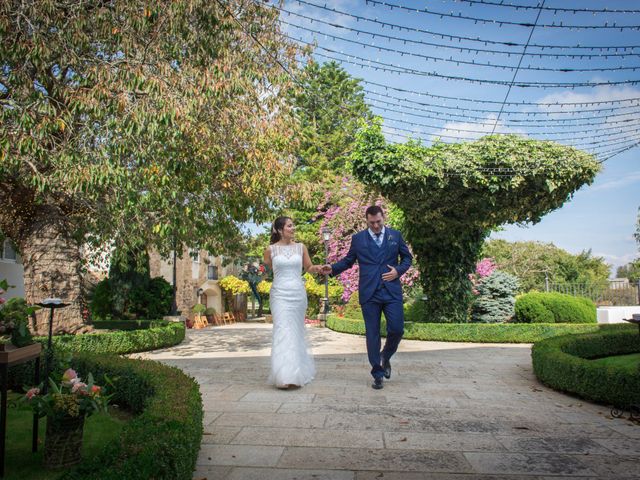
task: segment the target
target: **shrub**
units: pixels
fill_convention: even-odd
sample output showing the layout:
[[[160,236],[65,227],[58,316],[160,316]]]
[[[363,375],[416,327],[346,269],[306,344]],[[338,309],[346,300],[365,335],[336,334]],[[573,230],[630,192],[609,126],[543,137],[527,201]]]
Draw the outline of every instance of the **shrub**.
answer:
[[[111,330],[141,330],[161,327],[169,325],[170,322],[165,320],[94,320],[93,325],[96,329]]]
[[[543,308],[549,311],[553,317],[554,323],[597,323],[596,314],[596,305],[590,300],[583,297],[574,297],[570,295],[553,292],[532,292],[519,297],[516,302],[516,317],[518,322],[531,323],[539,323],[543,321],[548,321],[548,314],[543,313]],[[544,307],[536,306],[532,306],[535,302]],[[538,314],[544,316],[542,319],[537,316]]]
[[[405,321],[410,322],[427,322],[427,311],[425,303],[421,298],[422,297],[418,297],[405,304]]]
[[[181,343],[185,336],[185,325],[180,322],[164,322],[164,325],[143,330],[122,331],[94,334],[64,335],[52,337],[53,349],[56,356],[55,365],[59,364],[58,357],[62,358],[73,353],[116,354],[122,355],[137,352],[148,351],[171,346]],[[18,389],[33,382],[34,374],[34,362],[29,362],[22,364],[9,367],[9,387]],[[41,378],[44,378],[45,359],[45,348],[41,356]],[[36,337],[33,339],[46,347],[47,337]]]
[[[145,282],[139,281],[132,285],[123,284],[126,288],[120,291],[116,290],[120,284],[111,279],[105,279],[98,283],[91,294],[90,308],[94,318],[99,319],[117,318],[115,319],[159,318],[170,313],[173,295],[173,287],[163,277],[156,277]]]
[[[359,292],[355,290],[351,295],[348,301],[345,305],[344,310],[344,316],[350,318],[357,318],[362,319],[363,317],[362,310],[359,301]]]
[[[495,323],[504,322],[510,320],[514,313],[515,295],[518,288],[518,281],[516,277],[507,273],[496,270],[488,276],[484,277],[477,283],[476,287],[478,294],[472,305],[472,313],[471,317],[473,322],[482,323]]]
[[[533,343],[549,337],[579,333],[597,332],[606,329],[613,329],[629,326],[623,325],[570,324],[522,324],[504,323],[492,324],[470,323],[455,324],[451,323],[422,323],[408,324],[403,338],[416,340],[491,343]],[[364,335],[365,329],[363,320],[335,316],[331,315],[327,322],[327,327],[340,332]],[[384,321],[380,331],[384,335],[386,331]]]
[[[515,303],[515,313],[514,322],[523,323],[554,323],[554,315],[542,302],[540,293],[536,292],[532,292],[517,297]]]
[[[554,389],[575,394],[592,401],[610,404],[620,407],[627,407],[631,404],[636,404],[640,398],[640,369],[629,371],[623,368],[589,361],[599,357],[628,354],[640,352],[640,344],[636,327],[628,325],[610,325],[609,328],[600,328],[598,332],[589,334],[565,336],[540,341],[533,346],[532,357],[534,371],[539,380]]]
[[[198,384],[177,368],[150,361],[134,360],[111,356],[76,355],[71,362],[79,371],[92,371],[97,382],[104,382],[107,377],[114,382],[115,392],[112,402],[125,407],[139,415],[125,426],[117,441],[109,444],[98,457],[84,460],[80,466],[65,474],[60,478],[68,480],[92,478],[104,480],[144,480],[148,479],[185,480],[192,478],[202,438],[202,402]]]
[[[11,334],[11,343],[17,347],[25,346],[33,343],[29,327],[29,317],[38,307],[29,306],[23,298],[16,297],[8,300],[0,309],[0,335],[7,334]]]

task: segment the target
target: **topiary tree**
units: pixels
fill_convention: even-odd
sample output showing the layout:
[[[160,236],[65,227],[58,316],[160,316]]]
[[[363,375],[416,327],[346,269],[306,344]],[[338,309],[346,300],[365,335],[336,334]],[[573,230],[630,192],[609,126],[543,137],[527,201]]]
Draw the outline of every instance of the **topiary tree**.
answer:
[[[406,237],[416,255],[421,281],[427,298],[427,321],[465,322],[472,295],[469,275],[473,271],[484,241],[492,230],[505,223],[538,222],[547,213],[563,205],[579,187],[592,182],[600,166],[589,154],[553,142],[532,140],[512,135],[488,136],[471,143],[449,144],[438,143],[428,148],[414,141],[403,144],[387,144],[378,122],[360,130],[352,158],[354,173],[361,181],[377,190],[403,210]]]

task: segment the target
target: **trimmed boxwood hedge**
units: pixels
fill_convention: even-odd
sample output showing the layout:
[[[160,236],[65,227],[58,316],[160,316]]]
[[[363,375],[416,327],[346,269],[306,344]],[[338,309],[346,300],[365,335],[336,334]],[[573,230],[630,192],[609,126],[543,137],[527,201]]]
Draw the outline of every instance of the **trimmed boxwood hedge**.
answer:
[[[185,337],[185,325],[181,322],[171,322],[163,326],[141,330],[108,332],[102,333],[54,336],[52,340],[54,352],[58,355],[64,352],[77,353],[83,352],[97,354],[117,354],[121,355],[169,347],[181,343]],[[20,388],[31,383],[34,376],[34,361],[9,367],[9,385],[13,388]],[[42,343],[46,347],[47,337],[35,337],[34,340]],[[44,349],[41,358],[41,372],[45,372]]]
[[[157,320],[93,320],[92,325],[95,329],[108,330],[134,330],[145,329],[164,326],[170,323],[166,320],[159,319]]]
[[[153,350],[171,346],[181,343],[185,337],[185,325],[181,322],[171,322],[166,325],[142,330],[122,331],[88,334],[53,336],[54,350],[63,350],[73,352],[80,352],[114,354],[125,354]],[[44,337],[39,337],[35,339],[45,345],[48,340]]]
[[[516,323],[488,324],[467,323],[463,324],[433,323],[412,323],[406,322],[404,338],[417,340],[492,343],[533,343],[543,339],[561,335],[577,333],[597,332],[603,329],[615,329],[621,327],[629,327],[625,325],[571,324],[521,324]],[[340,317],[333,315],[327,319],[327,326],[336,331],[362,335],[366,334],[363,320]],[[383,319],[381,329],[383,336],[386,331],[386,326]]]
[[[588,400],[623,407],[640,403],[640,369],[633,372],[623,368],[609,365],[601,365],[590,360],[603,357],[636,353],[640,352],[640,337],[635,326],[621,325],[614,329],[603,329],[597,333],[564,336],[545,340],[535,343],[532,349],[532,357],[534,372],[540,381],[554,389],[575,394]]]
[[[575,296],[554,292],[531,292],[517,297],[515,307],[515,321],[525,323],[597,323],[596,304],[588,298]]]
[[[117,441],[107,445],[102,453],[96,458],[84,459],[81,465],[60,478],[67,480],[93,479],[106,480],[147,480],[152,478],[158,480],[191,480],[194,471],[202,437],[203,406],[198,383],[177,368],[146,360],[134,360],[113,356],[103,356],[76,354],[72,360],[72,366],[84,377],[91,371],[97,384],[106,385],[106,375],[115,386],[112,402],[125,407],[138,415],[126,425]]]

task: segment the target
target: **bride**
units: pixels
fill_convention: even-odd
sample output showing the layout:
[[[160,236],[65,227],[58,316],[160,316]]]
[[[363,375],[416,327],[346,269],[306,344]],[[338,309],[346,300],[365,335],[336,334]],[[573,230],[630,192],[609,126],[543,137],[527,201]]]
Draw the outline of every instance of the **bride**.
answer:
[[[309,353],[305,337],[305,314],[307,306],[307,297],[302,272],[319,273],[322,266],[312,264],[306,247],[301,243],[294,243],[295,227],[291,218],[282,216],[274,221],[271,232],[271,243],[264,253],[264,262],[273,269],[273,282],[270,293],[270,306],[273,322],[271,362],[271,371],[268,382],[282,389],[306,385],[315,377],[315,365],[313,359]]]

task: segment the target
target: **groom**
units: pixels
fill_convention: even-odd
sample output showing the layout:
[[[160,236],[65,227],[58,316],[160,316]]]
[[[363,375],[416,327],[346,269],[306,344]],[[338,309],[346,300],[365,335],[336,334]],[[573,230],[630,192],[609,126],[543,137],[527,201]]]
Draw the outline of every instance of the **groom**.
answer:
[[[369,206],[365,212],[368,229],[364,230],[353,235],[350,248],[346,256],[335,264],[322,266],[322,274],[337,275],[351,267],[357,259],[359,266],[359,298],[365,323],[367,352],[369,361],[372,367],[371,373],[374,379],[372,389],[383,389],[383,376],[388,379],[391,375],[390,359],[397,349],[404,332],[404,319],[402,289],[399,279],[411,266],[412,256],[399,231],[384,226],[384,213],[380,206]],[[387,339],[381,352],[380,324],[383,311],[387,322]]]

